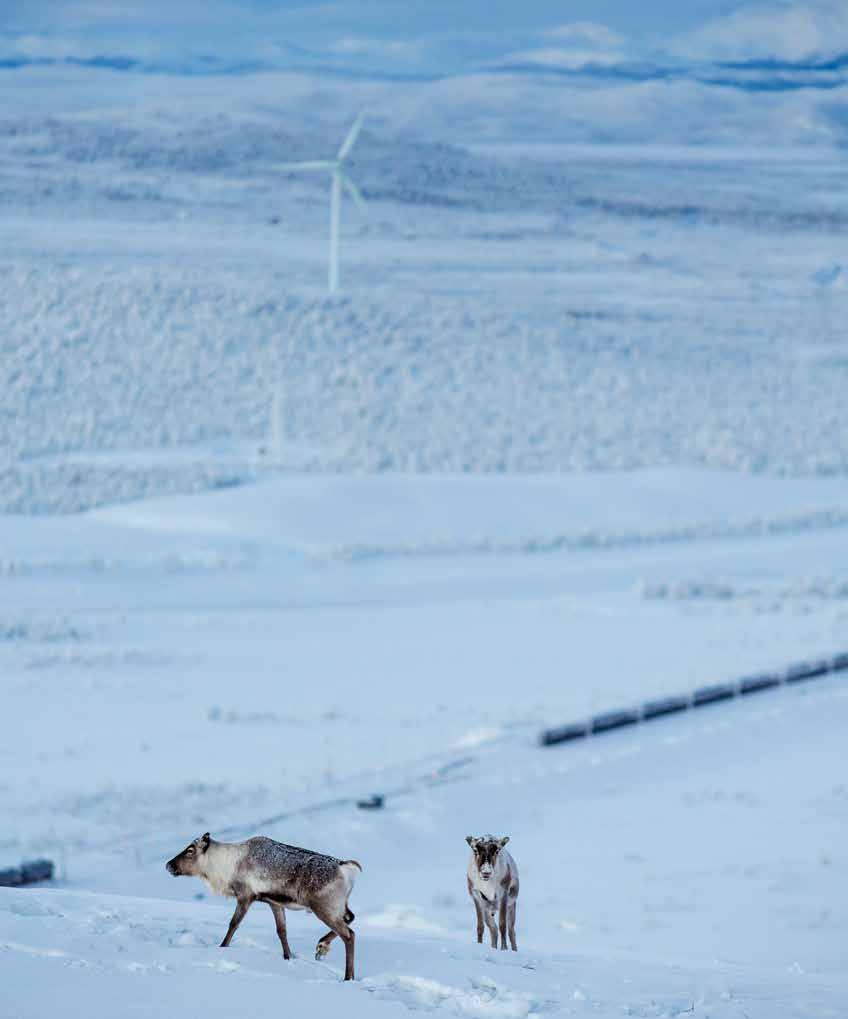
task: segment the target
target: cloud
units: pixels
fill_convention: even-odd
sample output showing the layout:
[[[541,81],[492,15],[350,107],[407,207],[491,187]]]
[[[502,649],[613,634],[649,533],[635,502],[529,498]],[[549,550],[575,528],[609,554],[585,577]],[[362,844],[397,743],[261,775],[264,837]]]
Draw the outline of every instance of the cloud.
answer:
[[[69,56],[78,56],[78,48],[74,42],[66,39],[33,34],[16,37],[11,46],[2,46],[2,56],[10,55],[33,59],[63,59]]]
[[[544,37],[564,44],[572,43],[584,48],[613,49],[619,48],[624,42],[624,38],[603,24],[583,21],[561,24],[548,29],[543,33]]]
[[[557,68],[567,70],[577,70],[590,66],[610,66],[620,63],[625,59],[624,38],[604,25],[593,22],[582,21],[562,24],[546,29],[542,34],[543,38],[551,41],[551,45],[521,49],[508,54],[501,60],[501,66],[532,65],[544,68]]]
[[[331,45],[331,52],[353,57],[379,57],[406,61],[413,60],[418,61],[422,57],[424,48],[421,44],[408,40],[384,39],[356,36],[344,36]]]
[[[518,65],[535,65],[539,67],[558,68],[565,70],[577,70],[591,66],[613,66],[622,62],[623,57],[621,53],[589,49],[583,50],[549,47],[517,51],[509,54],[500,62],[500,66],[507,67]]]
[[[795,62],[831,56],[848,52],[848,4],[843,0],[815,0],[807,3],[782,2],[746,6],[725,17],[716,19],[677,40],[673,50],[691,59],[735,61],[762,60],[770,59]]]

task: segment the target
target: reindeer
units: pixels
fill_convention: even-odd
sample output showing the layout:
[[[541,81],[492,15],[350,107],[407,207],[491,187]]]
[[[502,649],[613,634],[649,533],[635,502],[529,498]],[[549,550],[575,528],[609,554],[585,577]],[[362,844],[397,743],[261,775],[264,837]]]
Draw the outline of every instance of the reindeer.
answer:
[[[467,883],[469,894],[475,905],[477,921],[477,941],[482,944],[484,920],[489,930],[492,948],[498,948],[498,932],[495,920],[497,914],[499,921],[501,951],[507,949],[507,932],[513,952],[517,950],[515,931],[515,920],[519,883],[518,869],[513,857],[504,848],[510,837],[498,838],[488,835],[479,838],[469,835],[466,840],[472,851],[467,868]]]
[[[196,876],[201,878],[213,892],[236,899],[237,904],[227,932],[220,947],[228,947],[238,927],[252,904],[257,901],[267,903],[272,909],[285,960],[292,958],[286,930],[285,908],[311,911],[331,929],[317,941],[315,958],[321,960],[328,952],[332,942],[338,935],[344,942],[346,955],[344,980],[354,980],[354,933],[349,925],[355,918],[348,906],[348,899],[361,867],[357,861],[337,858],[277,842],[261,835],[238,843],[217,842],[207,831],[166,864],[167,871],[174,876]]]

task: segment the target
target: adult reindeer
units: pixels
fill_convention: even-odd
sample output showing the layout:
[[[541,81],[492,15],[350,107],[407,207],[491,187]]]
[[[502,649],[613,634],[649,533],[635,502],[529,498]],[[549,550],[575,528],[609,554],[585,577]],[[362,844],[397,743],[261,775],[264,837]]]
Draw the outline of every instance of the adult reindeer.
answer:
[[[201,878],[214,893],[236,898],[237,905],[221,947],[227,947],[251,905],[257,901],[267,903],[272,909],[285,960],[291,958],[286,929],[285,908],[311,911],[331,929],[319,939],[316,948],[316,960],[325,957],[336,935],[344,942],[346,955],[344,980],[353,980],[355,935],[349,925],[355,917],[348,907],[348,898],[362,866],[354,860],[343,861],[333,857],[277,842],[267,837],[258,836],[239,843],[217,842],[207,832],[195,840],[165,865],[168,872],[175,876],[196,876]]]
[[[500,933],[500,949],[507,949],[507,933],[512,950],[517,951],[515,931],[515,921],[519,882],[518,869],[513,857],[504,848],[509,841],[508,837],[498,839],[490,835],[476,837],[469,835],[466,840],[472,850],[467,869],[467,882],[469,894],[475,906],[477,921],[477,942],[482,943],[484,921],[489,930],[492,948],[498,948],[498,925]]]

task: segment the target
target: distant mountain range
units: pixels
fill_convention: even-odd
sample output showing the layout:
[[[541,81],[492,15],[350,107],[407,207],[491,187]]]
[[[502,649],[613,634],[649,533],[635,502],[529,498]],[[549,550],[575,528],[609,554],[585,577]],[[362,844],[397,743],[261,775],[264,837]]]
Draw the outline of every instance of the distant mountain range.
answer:
[[[319,73],[331,76],[380,81],[433,81],[478,74],[525,76],[593,83],[684,81],[755,92],[778,92],[802,89],[832,89],[848,84],[848,52],[833,56],[793,61],[775,58],[688,64],[680,62],[586,62],[575,67],[521,59],[501,61],[458,75],[361,68],[327,60],[306,50],[295,50],[286,61],[243,60],[204,55],[174,60],[145,59],[131,55],[106,53],[89,56],[35,57],[12,55],[0,58],[0,70],[13,71],[22,68],[68,66],[150,74],[167,74],[184,76],[239,75],[278,71]]]

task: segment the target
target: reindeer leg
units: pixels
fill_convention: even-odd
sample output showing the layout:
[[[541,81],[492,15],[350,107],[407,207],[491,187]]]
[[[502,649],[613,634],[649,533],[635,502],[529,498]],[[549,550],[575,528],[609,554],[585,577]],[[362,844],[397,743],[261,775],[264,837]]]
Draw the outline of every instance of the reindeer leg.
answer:
[[[483,913],[479,903],[475,898],[474,903],[476,914],[476,926],[477,942],[482,944],[483,938],[484,922]]]
[[[505,894],[501,900],[499,908],[499,920],[500,946],[501,950],[507,950],[507,915],[508,901]]]
[[[334,931],[330,930],[318,940],[316,947],[315,958],[320,961],[322,959],[328,954],[332,941],[338,936]]]
[[[274,916],[277,933],[282,946],[283,953],[285,961],[291,959],[292,955],[287,938],[287,932],[285,914],[285,909],[278,903],[268,901]]]
[[[517,951],[517,945],[515,931],[516,905],[517,905],[515,898],[511,898],[509,903],[508,914],[508,930],[511,947],[513,951]]]
[[[354,972],[355,942],[355,935],[352,929],[348,926],[348,936],[345,942],[346,961],[345,962],[345,980],[353,981],[355,979]]]
[[[236,900],[238,901],[226,935],[219,947],[228,947],[236,931],[254,900],[250,898]]]
[[[491,948],[498,948],[498,933],[497,926],[495,922],[495,915],[493,910],[486,908],[484,914],[484,918],[490,934],[491,940]]]
[[[467,888],[475,908],[477,924],[476,930],[478,943],[482,943],[483,935],[483,925],[484,923],[482,910],[478,895],[475,892],[471,880],[467,878]]]
[[[312,903],[311,907],[315,915],[330,928],[330,934],[338,935],[344,942],[346,955],[344,981],[355,980],[354,973],[355,937],[353,929],[345,921],[342,915],[333,915],[325,906]],[[324,942],[329,946],[330,938],[326,934],[319,942],[319,946]]]

